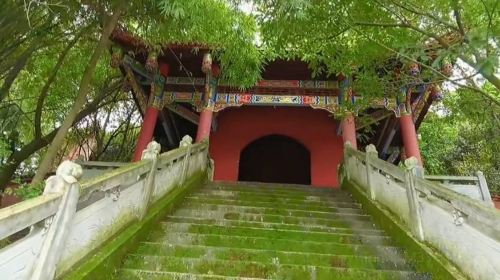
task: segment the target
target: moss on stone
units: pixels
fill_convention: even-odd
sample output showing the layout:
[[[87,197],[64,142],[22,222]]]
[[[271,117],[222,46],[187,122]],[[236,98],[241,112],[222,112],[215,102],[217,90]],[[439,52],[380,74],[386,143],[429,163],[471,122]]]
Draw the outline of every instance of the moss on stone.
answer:
[[[106,280],[112,279],[116,271],[121,265],[123,258],[132,250],[137,247],[139,243],[156,224],[162,217],[172,211],[182,200],[187,193],[200,186],[206,180],[207,176],[206,172],[201,172],[192,175],[190,179],[181,186],[174,187],[173,190],[151,206],[143,220],[132,223],[124,228],[125,229],[109,239],[102,247],[98,248],[89,254],[89,257],[81,261],[72,272],[65,275],[60,276],[59,279],[86,279],[97,280],[101,279]]]
[[[404,248],[404,254],[418,272],[427,272],[432,274],[432,279],[438,280],[441,279],[445,280],[452,279],[467,279],[454,265],[443,256],[427,245],[412,237],[411,233],[399,222],[399,219],[381,205],[369,199],[363,191],[354,183],[347,180],[343,180],[342,188],[347,190],[352,194],[354,199],[361,203],[364,210],[372,216],[374,222],[381,228],[391,236],[397,246]]]

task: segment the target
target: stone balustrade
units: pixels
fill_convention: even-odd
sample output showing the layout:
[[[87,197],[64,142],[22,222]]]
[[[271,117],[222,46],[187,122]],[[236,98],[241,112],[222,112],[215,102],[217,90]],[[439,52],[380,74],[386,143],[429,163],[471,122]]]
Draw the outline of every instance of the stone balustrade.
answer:
[[[143,160],[121,166],[114,166],[108,171],[87,180],[80,180],[84,171],[80,165],[68,161],[61,164],[55,175],[47,179],[43,195],[0,210],[0,240],[29,227],[30,234],[0,250],[0,274],[2,279],[52,279],[67,272],[77,263],[107,242],[111,238],[129,225],[142,219],[152,204],[167,196],[194,176],[204,176],[209,173],[208,142],[193,144],[189,137],[185,137],[179,148],[159,155],[160,148],[158,143],[152,141],[143,154]]]
[[[343,186],[347,181],[352,188],[379,208],[388,211],[393,219],[405,226],[417,242],[430,245],[458,267],[471,279],[500,279],[500,211],[491,207],[491,203],[457,192],[438,182],[443,179],[431,177],[425,180],[415,158],[405,160],[405,169],[378,159],[374,145],[368,145],[366,153],[352,149],[347,142],[344,152],[344,164],[342,168],[342,175]],[[483,190],[481,198],[485,195]]]

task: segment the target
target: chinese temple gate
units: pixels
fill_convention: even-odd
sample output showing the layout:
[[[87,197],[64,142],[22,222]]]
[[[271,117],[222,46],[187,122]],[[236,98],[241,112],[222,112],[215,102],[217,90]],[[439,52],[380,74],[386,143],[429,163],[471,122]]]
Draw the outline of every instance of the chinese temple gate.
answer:
[[[166,46],[158,55],[150,51],[142,41],[123,31],[115,31],[112,38],[121,48],[117,64],[125,75],[143,117],[143,123],[133,160],[139,160],[142,151],[153,138],[162,144],[162,150],[173,149],[183,135],[190,135],[199,142],[209,138],[211,158],[215,161],[215,180],[229,181],[248,180],[252,178],[238,172],[252,164],[248,153],[242,169],[242,154],[255,141],[273,135],[289,139],[278,146],[282,149],[295,141],[307,150],[308,164],[294,164],[307,169],[311,185],[319,187],[338,187],[337,170],[343,156],[343,143],[350,142],[354,148],[361,149],[371,143],[375,144],[382,158],[394,163],[407,157],[414,156],[422,163],[418,144],[416,131],[433,100],[440,96],[437,86],[414,85],[402,99],[392,98],[382,98],[370,100],[367,109],[346,111],[345,107],[354,108],[363,98],[363,93],[354,93],[351,87],[352,78],[341,75],[321,75],[314,77],[307,64],[299,60],[278,60],[269,62],[262,72],[262,79],[252,88],[241,90],[218,81],[220,70],[216,61],[212,61],[208,48],[203,46],[177,45]],[[267,161],[266,169],[279,170],[291,167],[289,174],[298,173],[293,171],[293,161],[302,161],[299,156],[295,159],[285,153],[277,160],[279,152],[270,148],[266,150],[262,147],[255,152],[275,153],[274,161]],[[261,177],[253,177],[255,181],[276,181],[276,178]],[[281,183],[304,183],[304,181],[282,178]],[[368,122],[360,120],[359,116],[368,116]],[[372,133],[363,132],[369,126]],[[262,164],[255,161],[255,168]]]

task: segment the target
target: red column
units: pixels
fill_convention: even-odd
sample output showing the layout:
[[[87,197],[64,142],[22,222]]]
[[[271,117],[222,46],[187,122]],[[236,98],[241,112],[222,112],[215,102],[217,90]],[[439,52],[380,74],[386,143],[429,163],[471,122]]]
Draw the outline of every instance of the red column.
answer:
[[[346,117],[341,121],[342,131],[343,143],[349,141],[351,145],[354,149],[357,149],[356,131],[355,124],[355,119],[353,114],[352,113],[348,113]]]
[[[200,114],[197,133],[195,142],[197,143],[209,138],[211,129],[213,113],[213,105],[212,108],[209,104],[210,102],[209,100],[213,97],[212,86],[211,81],[212,77],[218,77],[220,73],[220,69],[217,64],[212,64],[211,58],[207,62],[205,56],[204,59],[202,70],[207,74],[206,79],[205,89],[206,95],[206,106]]]
[[[141,160],[142,153],[144,149],[146,149],[147,145],[152,141],[155,127],[158,116],[159,110],[151,106],[147,110],[145,114],[143,122],[134,154],[133,161],[137,161]]]
[[[196,139],[196,142],[200,142],[208,138],[209,138],[210,134],[212,120],[213,112],[211,109],[204,108],[200,115]]]
[[[141,160],[143,150],[146,149],[147,145],[153,140],[154,129],[155,129],[158,116],[160,109],[156,108],[153,103],[154,98],[149,98],[151,104],[149,104],[144,116],[143,123],[139,135],[136,147],[133,158],[133,161],[137,161]],[[160,73],[165,77],[169,76],[168,75],[169,69],[169,65],[162,62],[159,66]],[[155,94],[153,91],[149,94]]]
[[[399,120],[401,129],[401,133],[404,145],[406,156],[408,158],[413,156],[418,160],[420,165],[422,166],[422,161],[418,142],[417,135],[413,119],[411,114],[403,113]]]

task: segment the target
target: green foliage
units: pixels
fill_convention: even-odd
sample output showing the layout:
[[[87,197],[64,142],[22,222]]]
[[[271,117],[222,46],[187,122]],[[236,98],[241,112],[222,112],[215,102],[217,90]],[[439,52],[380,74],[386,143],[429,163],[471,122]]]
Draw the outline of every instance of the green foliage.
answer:
[[[471,175],[478,170],[483,171],[487,179],[489,187],[493,192],[500,193],[500,159],[498,155],[500,151],[500,108],[487,99],[472,91],[462,89],[446,97],[443,103],[443,108],[439,111],[441,116],[434,114],[428,117],[419,130],[422,137],[421,146],[426,168],[430,174],[446,174]],[[491,85],[486,85],[485,90],[493,94],[495,90]]]
[[[311,2],[298,0],[255,0],[256,10],[255,15],[259,23],[261,36],[266,52],[278,57],[300,57],[306,60],[315,73],[335,74],[340,73],[362,75],[366,77],[357,81],[358,92],[364,96],[395,95],[410,79],[404,66],[416,61],[421,65],[422,75],[426,81],[433,80],[441,81],[448,79],[440,71],[445,60],[454,63],[459,58],[484,76],[499,90],[500,80],[491,73],[498,73],[500,59],[499,39],[500,22],[498,2],[494,0],[477,1],[469,0],[452,2],[431,0],[413,1],[386,0],[378,1],[342,1],[320,0]],[[390,78],[394,70],[400,70],[398,79]],[[390,65],[393,60],[399,61],[400,65]]]
[[[175,0],[157,0],[157,7],[152,7],[149,15],[139,24],[134,21],[126,21],[127,27],[147,42],[153,47],[172,43],[201,44],[211,48],[215,58],[220,62],[221,70],[221,79],[229,84],[243,88],[253,86],[259,80],[263,57],[256,45],[257,24],[253,17],[246,14],[222,0],[199,0],[195,1]]]
[[[36,197],[42,194],[43,192],[44,187],[44,183],[39,183],[41,184],[24,184],[19,187],[15,189],[6,188],[5,192],[6,194],[15,195],[22,199],[23,200],[25,200]]]

